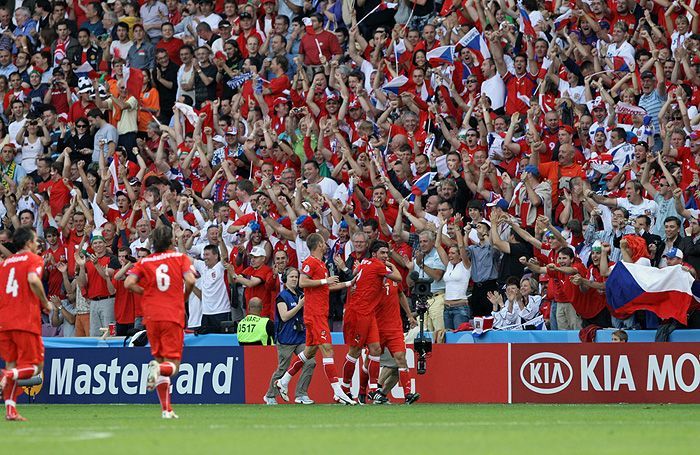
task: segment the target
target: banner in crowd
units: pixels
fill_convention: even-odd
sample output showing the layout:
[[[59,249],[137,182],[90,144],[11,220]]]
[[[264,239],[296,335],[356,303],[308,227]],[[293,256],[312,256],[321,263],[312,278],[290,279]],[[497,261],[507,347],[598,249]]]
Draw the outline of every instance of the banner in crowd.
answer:
[[[413,376],[412,390],[421,393],[421,403],[618,403],[700,403],[700,343],[589,343],[581,344],[436,344],[427,360],[427,373]],[[147,365],[151,358],[148,348],[105,347],[101,348],[47,348],[43,385],[34,390],[38,403],[90,404],[95,403],[157,403],[156,393],[146,391]],[[185,347],[179,374],[172,381],[173,403],[240,403],[261,404],[277,365],[277,352],[273,346]],[[307,394],[318,403],[331,403],[332,395],[319,358]],[[336,365],[342,365],[347,348],[339,345],[334,348]],[[410,346],[406,356],[409,366],[415,374],[416,354]],[[403,402],[403,391],[397,385],[389,395],[394,402]],[[298,374],[289,385],[290,396],[294,396]],[[357,394],[358,375],[356,371],[352,393]]]

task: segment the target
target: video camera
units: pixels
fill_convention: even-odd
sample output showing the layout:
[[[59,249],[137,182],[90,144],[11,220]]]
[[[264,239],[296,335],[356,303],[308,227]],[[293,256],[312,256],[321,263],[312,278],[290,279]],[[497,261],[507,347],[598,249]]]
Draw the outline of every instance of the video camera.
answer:
[[[432,297],[431,285],[433,281],[431,278],[420,278],[418,272],[414,271],[409,274],[411,280],[414,284],[411,290],[411,294],[414,298],[415,306],[419,321],[419,334],[414,340],[414,349],[418,356],[416,364],[417,364],[417,374],[425,374],[427,367],[427,355],[432,352],[432,340],[424,334],[424,316],[428,309],[428,298]]]

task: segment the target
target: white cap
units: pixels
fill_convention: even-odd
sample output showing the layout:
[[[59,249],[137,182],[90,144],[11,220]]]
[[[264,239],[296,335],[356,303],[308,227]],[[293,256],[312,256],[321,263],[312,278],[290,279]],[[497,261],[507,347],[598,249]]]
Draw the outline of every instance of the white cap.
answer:
[[[266,256],[266,252],[264,248],[264,247],[258,245],[253,247],[250,252],[249,255],[253,257],[264,257]]]

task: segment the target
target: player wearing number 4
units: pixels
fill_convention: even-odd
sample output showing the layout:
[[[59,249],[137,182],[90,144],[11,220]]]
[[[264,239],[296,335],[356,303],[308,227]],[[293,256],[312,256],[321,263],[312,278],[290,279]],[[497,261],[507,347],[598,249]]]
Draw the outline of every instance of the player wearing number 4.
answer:
[[[185,301],[192,289],[196,280],[191,262],[187,256],[172,249],[173,239],[172,229],[164,225],[155,229],[153,233],[153,241],[154,253],[140,260],[130,271],[124,285],[128,289],[143,296],[142,301],[143,315],[154,360],[150,362],[148,367],[147,390],[156,389],[162,408],[162,417],[166,419],[178,418],[171,408],[170,395],[170,377],[177,373],[182,355],[185,319]]]
[[[41,336],[41,312],[49,314],[52,307],[46,296],[41,279],[44,262],[42,258],[36,254],[38,247],[36,234],[31,228],[21,227],[13,234],[13,242],[18,251],[0,264],[0,340],[0,357],[6,362],[0,378],[0,387],[6,407],[6,421],[26,421],[16,410],[16,401],[22,392],[22,387],[18,386],[17,380],[30,378],[40,373],[43,367],[44,355],[44,348]]]

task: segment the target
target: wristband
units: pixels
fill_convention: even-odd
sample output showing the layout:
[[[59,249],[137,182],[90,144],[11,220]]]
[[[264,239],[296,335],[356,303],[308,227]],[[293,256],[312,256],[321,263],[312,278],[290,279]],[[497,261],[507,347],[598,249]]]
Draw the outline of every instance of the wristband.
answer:
[[[321,285],[326,285],[328,283],[327,278],[326,280],[325,278],[321,280]]]
[[[345,283],[345,287],[347,288],[351,287],[352,283],[352,281],[348,281],[346,282]]]

